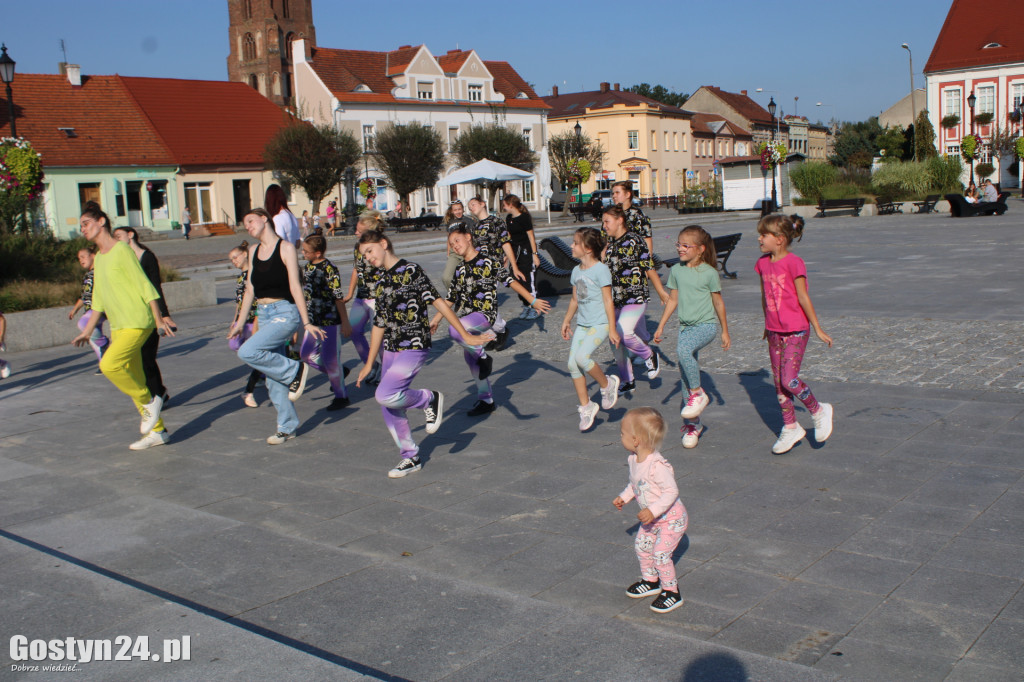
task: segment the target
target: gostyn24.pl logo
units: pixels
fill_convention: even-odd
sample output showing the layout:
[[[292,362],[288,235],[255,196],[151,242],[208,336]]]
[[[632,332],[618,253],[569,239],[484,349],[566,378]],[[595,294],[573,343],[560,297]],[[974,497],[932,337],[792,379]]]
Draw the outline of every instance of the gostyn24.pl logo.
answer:
[[[9,654],[12,661],[11,671],[74,671],[77,665],[100,661],[135,661],[170,662],[190,660],[191,652],[190,636],[184,636],[178,639],[164,639],[159,650],[151,650],[149,636],[119,636],[112,639],[82,639],[71,637],[60,639],[29,639],[21,634],[10,638]]]

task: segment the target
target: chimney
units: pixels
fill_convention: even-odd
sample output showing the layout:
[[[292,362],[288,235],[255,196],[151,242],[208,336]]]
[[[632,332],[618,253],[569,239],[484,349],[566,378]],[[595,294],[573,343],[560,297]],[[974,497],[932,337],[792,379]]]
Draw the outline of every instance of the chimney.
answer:
[[[401,45],[403,46],[399,46],[398,50],[410,49],[411,47],[411,45]]]
[[[748,95],[748,91],[744,89],[745,90],[741,90],[741,94],[744,96],[746,96]]]
[[[65,68],[67,78],[72,87],[81,87],[82,84],[81,79],[81,72],[80,65],[74,64],[67,64]]]
[[[554,97],[558,97],[559,95],[559,90],[557,85],[553,86],[552,87],[552,96]]]
[[[601,82],[600,85],[600,91],[601,93],[605,93],[609,91],[610,84],[607,82]]]
[[[620,83],[614,83],[613,88],[616,91],[620,91]]]

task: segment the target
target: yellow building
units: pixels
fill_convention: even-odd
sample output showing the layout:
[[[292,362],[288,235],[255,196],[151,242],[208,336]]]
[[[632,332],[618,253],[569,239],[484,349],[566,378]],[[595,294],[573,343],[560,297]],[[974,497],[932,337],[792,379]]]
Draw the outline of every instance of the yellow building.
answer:
[[[583,188],[583,194],[610,187],[616,181],[631,180],[638,195],[645,197],[676,195],[682,188],[681,174],[693,169],[691,153],[693,138],[691,126],[692,113],[630,92],[620,90],[619,84],[601,83],[598,91],[579,92],[560,95],[555,87],[552,94],[542,99],[552,108],[548,114],[549,136],[572,131],[578,122],[584,134],[600,144],[604,154],[601,174],[593,175]]]

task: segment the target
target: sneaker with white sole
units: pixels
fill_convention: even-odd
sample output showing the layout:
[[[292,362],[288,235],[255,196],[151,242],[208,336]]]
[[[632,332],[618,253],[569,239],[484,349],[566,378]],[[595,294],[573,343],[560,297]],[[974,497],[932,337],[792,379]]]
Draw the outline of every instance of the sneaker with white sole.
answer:
[[[623,395],[634,392],[636,388],[635,381],[623,382],[620,381],[620,384],[618,388],[618,394]]]
[[[690,449],[695,448],[698,444],[699,438],[707,428],[701,424],[685,424],[682,430],[683,435],[681,441],[684,448]]]
[[[654,582],[641,580],[627,587],[626,595],[636,599],[659,594],[661,591],[659,582]]]
[[[436,391],[432,391],[432,399],[428,406],[424,408],[426,423],[426,432],[433,435],[439,428],[443,420],[444,395]]]
[[[169,435],[167,431],[151,431],[141,439],[133,443],[129,446],[131,450],[142,450],[166,444],[169,440]]]
[[[526,320],[531,320],[536,319],[540,317],[540,313],[536,309],[531,307],[527,313]]]
[[[259,404],[254,397],[253,393],[243,393],[243,401],[246,406],[252,408],[258,408]]]
[[[479,372],[479,380],[485,380],[490,376],[493,366],[493,357],[486,354],[486,353],[478,360]]]
[[[578,411],[580,416],[579,429],[583,433],[593,426],[599,407],[595,402],[591,401],[584,405],[578,406]]]
[[[607,387],[600,389],[601,399],[601,408],[606,411],[612,409],[617,402],[618,396],[618,390],[620,383],[619,377],[615,375],[606,376],[607,382]]]
[[[529,312],[529,307],[524,305],[519,315],[518,314],[518,319],[524,320],[527,319],[527,316]]]
[[[651,357],[644,362],[647,369],[647,376],[649,380],[653,380],[657,378],[660,373],[660,361],[656,351],[652,351]]]
[[[0,378],[4,379],[8,378],[11,374],[11,369],[10,364],[6,361],[0,359]]]
[[[140,426],[140,433],[144,435],[151,433],[159,420],[163,404],[163,400],[162,396],[154,396],[150,402],[142,406],[140,410],[141,419]]]
[[[683,419],[694,419],[700,416],[709,403],[709,396],[702,390],[698,392],[689,394],[686,403],[682,409],[680,414]]]
[[[815,427],[814,434],[815,441],[819,443],[825,442],[831,435],[833,428],[833,408],[831,404],[827,403],[819,403],[820,408],[818,412],[812,416],[813,422]]]
[[[774,454],[784,454],[791,450],[795,444],[805,437],[806,432],[798,423],[795,428],[783,428],[777,440],[771,449]]]
[[[412,458],[403,458],[399,464],[388,472],[388,478],[400,478],[405,476],[422,468],[422,463],[418,457],[414,457]]]
[[[304,391],[308,375],[308,366],[304,363],[300,362],[298,371],[289,386],[288,399],[292,402],[297,401]]]
[[[295,432],[290,433],[279,431],[266,439],[267,444],[274,445],[279,445],[295,437]]]
[[[650,604],[650,610],[660,613],[667,613],[683,605],[683,600],[678,592],[662,591],[660,595]]]

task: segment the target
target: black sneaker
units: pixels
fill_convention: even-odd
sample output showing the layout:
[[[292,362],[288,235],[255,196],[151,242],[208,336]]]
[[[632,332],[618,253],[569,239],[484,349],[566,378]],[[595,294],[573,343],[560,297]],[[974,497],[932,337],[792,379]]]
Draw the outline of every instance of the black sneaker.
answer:
[[[642,598],[660,593],[660,583],[641,580],[629,586],[626,591],[626,595],[632,598]]]
[[[304,391],[305,386],[308,373],[308,366],[304,363],[300,362],[298,371],[289,386],[289,392],[288,396],[289,400],[293,402],[297,401]]]
[[[510,332],[510,331],[507,327],[501,332],[497,333],[495,341],[495,345],[494,350],[497,351],[503,350],[505,348]]]
[[[426,433],[431,434],[436,433],[442,423],[443,417],[443,411],[444,397],[442,393],[436,391],[432,391],[432,399],[428,406],[424,409],[426,421]]]
[[[678,592],[662,591],[660,595],[650,604],[650,610],[661,613],[667,613],[683,605],[683,600]]]
[[[636,387],[635,381],[631,381],[629,382],[625,382],[620,384],[618,391],[618,395],[623,395],[634,391]]]
[[[422,468],[421,460],[417,457],[411,458],[403,458],[399,464],[388,472],[389,478],[398,478],[403,477],[410,473],[417,471]]]
[[[340,410],[350,405],[350,399],[346,397],[335,397],[332,401],[326,408],[327,411],[335,411]]]
[[[467,416],[475,417],[485,415],[495,411],[496,407],[495,403],[491,402],[490,403],[480,400],[467,412]]]
[[[653,350],[650,358],[645,363],[647,370],[647,376],[649,380],[653,380],[657,378],[660,372],[660,362],[658,354],[656,350]]]
[[[479,376],[480,380],[484,380],[491,374],[493,363],[493,358],[485,354],[483,357],[479,359]]]

